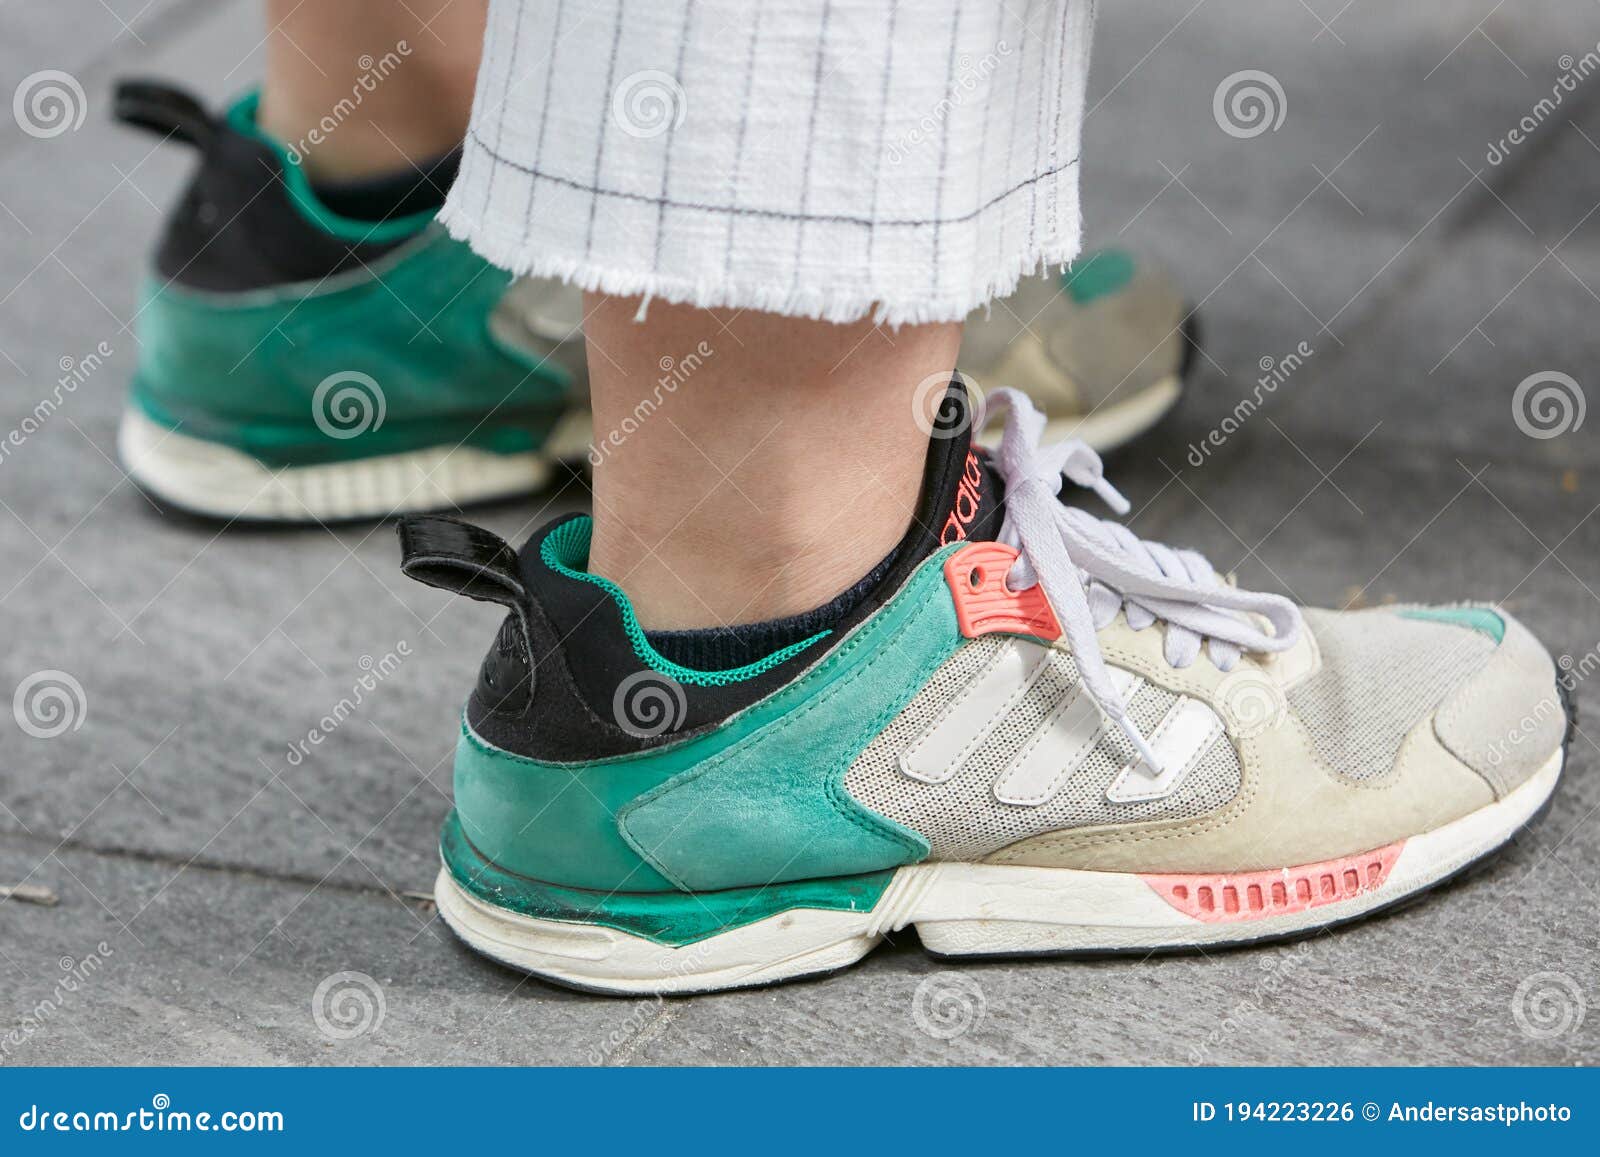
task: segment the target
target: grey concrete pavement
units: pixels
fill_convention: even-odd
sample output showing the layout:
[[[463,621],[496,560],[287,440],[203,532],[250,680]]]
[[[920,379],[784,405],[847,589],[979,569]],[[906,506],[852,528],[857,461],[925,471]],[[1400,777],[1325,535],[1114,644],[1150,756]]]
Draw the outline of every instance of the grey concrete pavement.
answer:
[[[136,349],[130,322],[148,244],[188,162],[106,122],[107,86],[121,72],[175,73],[220,100],[256,74],[258,15],[246,0],[111,0],[101,5],[0,7],[0,97],[41,68],[66,70],[84,87],[88,116],[77,131],[37,140],[0,115],[0,431],[17,428],[63,369],[105,341],[114,353],[0,466],[0,693],[40,670],[70,671],[86,690],[84,726],[49,741],[27,737],[0,713],[0,884],[26,879],[59,893],[57,907],[0,902],[0,1028],[36,1027],[2,1063],[1008,1063],[1594,1063],[1600,1050],[1600,750],[1584,730],[1556,805],[1489,870],[1417,908],[1298,946],[1179,959],[974,967],[985,1013],[973,1030],[950,1042],[921,1033],[910,1011],[916,987],[942,971],[907,934],[845,975],[801,986],[654,1005],[586,998],[514,976],[461,950],[415,893],[432,884],[437,826],[447,808],[455,713],[498,617],[401,579],[388,527],[225,534],[155,510],[115,465],[115,424]],[[1319,604],[1464,597],[1502,599],[1555,649],[1581,661],[1600,641],[1600,418],[1543,439],[1518,427],[1512,391],[1534,372],[1571,374],[1586,405],[1600,383],[1600,76],[1586,76],[1547,114],[1537,104],[1600,40],[1600,9],[1590,2],[1258,5],[1242,0],[1103,5],[1084,155],[1090,238],[1132,245],[1170,264],[1201,307],[1208,353],[1195,389],[1167,425],[1110,464],[1146,536],[1198,546],[1248,584]],[[317,986],[342,971],[375,978],[385,1014],[376,1031],[339,1041],[312,1017]],[[1268,73],[1281,89],[1282,124],[1248,139],[1227,134],[1214,118],[1213,94],[1241,69]],[[1560,973],[1592,1010],[1559,1036],[1530,1031],[1511,1011],[1520,984]],[[1314,351],[1259,411],[1197,466],[1189,453],[1254,389],[1263,358],[1281,359],[1304,342]],[[375,660],[405,644],[412,654],[308,760],[287,756]],[[580,483],[482,516],[508,538],[585,499]],[[1488,149],[1530,115],[1538,127],[1494,165]],[[62,998],[58,980],[91,957],[94,975]],[[1579,709],[1600,719],[1600,692],[1582,683]]]

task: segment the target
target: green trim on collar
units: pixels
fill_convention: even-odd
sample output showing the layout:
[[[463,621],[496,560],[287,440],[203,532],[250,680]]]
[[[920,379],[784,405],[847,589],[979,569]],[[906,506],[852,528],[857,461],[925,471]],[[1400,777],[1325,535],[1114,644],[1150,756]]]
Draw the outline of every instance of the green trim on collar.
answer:
[[[282,141],[263,130],[256,120],[260,92],[252,90],[235,102],[225,115],[228,125],[241,134],[259,141],[271,148],[282,163],[284,184],[292,202],[305,218],[322,231],[347,242],[380,244],[412,236],[432,222],[437,214],[431,210],[379,222],[366,221],[337,214],[321,202],[303,168]]]
[[[651,645],[624,592],[614,582],[586,571],[592,534],[592,519],[586,516],[574,519],[552,530],[541,543],[540,554],[544,564],[566,577],[592,583],[607,593],[616,604],[622,616],[625,630],[635,653],[644,664],[682,684],[698,686],[723,686],[755,678],[830,635],[831,631],[826,629],[750,664],[720,671],[698,671],[680,665],[662,655]]]

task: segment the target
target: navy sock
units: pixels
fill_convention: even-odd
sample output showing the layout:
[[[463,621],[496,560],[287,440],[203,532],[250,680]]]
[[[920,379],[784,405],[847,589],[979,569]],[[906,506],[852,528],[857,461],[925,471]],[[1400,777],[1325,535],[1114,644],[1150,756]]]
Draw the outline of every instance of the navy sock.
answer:
[[[793,616],[756,623],[702,629],[648,632],[646,637],[657,652],[674,663],[698,671],[726,670],[754,663],[780,650],[834,627],[858,607],[888,573],[898,552],[898,547],[852,587],[823,606]]]
[[[423,212],[439,210],[459,168],[462,151],[458,148],[438,157],[387,174],[352,180],[313,183],[313,190],[320,201],[335,214],[352,219],[373,222],[401,218]]]

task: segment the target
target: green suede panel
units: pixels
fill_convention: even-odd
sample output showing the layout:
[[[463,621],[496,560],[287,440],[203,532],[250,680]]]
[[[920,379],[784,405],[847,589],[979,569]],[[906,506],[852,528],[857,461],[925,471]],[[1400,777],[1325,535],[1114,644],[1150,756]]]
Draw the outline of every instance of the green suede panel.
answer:
[[[608,890],[619,888],[644,892],[673,889],[673,884],[644,862],[621,837],[616,826],[616,813],[639,794],[648,791],[680,769],[658,758],[637,758],[568,765],[539,762],[492,746],[474,734],[464,722],[456,753],[453,778],[456,812],[469,840],[485,857],[511,873],[580,888]]]
[[[855,758],[922,688],[931,674],[962,644],[949,591],[939,567],[929,562],[919,573],[924,590],[911,601],[903,597],[840,647],[824,665],[836,665],[822,685],[798,688],[782,717],[625,807],[618,821],[627,840],[661,873],[688,891],[710,890],[756,883],[868,872],[921,860],[930,850],[922,836],[865,808],[846,792],[842,779]]]
[[[1122,289],[1132,280],[1135,270],[1134,260],[1131,254],[1118,249],[1104,249],[1081,257],[1074,261],[1061,276],[1062,286],[1076,303],[1082,305]]]
[[[850,762],[962,642],[942,568],[951,546],[926,560],[902,590],[853,635],[794,682],[708,733],[641,754],[577,764],[549,764],[492,747],[463,726],[455,767],[455,800],[461,823],[472,844],[504,871],[574,888],[647,892],[678,888],[696,892],[816,877],[857,875],[920,860],[928,851],[920,836],[860,806],[845,793],[841,780]]]
[[[487,320],[511,280],[434,225],[372,266],[314,284],[235,294],[203,293],[155,282],[147,288],[139,319],[140,359],[132,390],[134,402],[154,420],[195,437],[232,446],[272,465],[300,465],[347,460],[459,443],[508,454],[538,448],[560,415],[566,375],[552,363],[544,367],[493,340]],[[316,390],[331,375],[361,373],[374,381],[382,403],[360,382],[341,383],[364,396],[365,405],[341,410],[337,383],[325,393],[319,410],[331,434],[317,424]]]
[[[533,918],[606,926],[663,944],[680,947],[797,908],[831,911],[871,911],[893,878],[893,869],[860,875],[700,893],[581,890],[555,885],[510,873],[485,859],[466,837],[454,812],[446,820],[441,836],[441,856],[458,885],[483,901]]]
[[[1504,620],[1496,613],[1486,608],[1472,607],[1412,608],[1399,612],[1402,617],[1418,620],[1444,622],[1479,631],[1491,638],[1498,644],[1503,641],[1505,630]]]

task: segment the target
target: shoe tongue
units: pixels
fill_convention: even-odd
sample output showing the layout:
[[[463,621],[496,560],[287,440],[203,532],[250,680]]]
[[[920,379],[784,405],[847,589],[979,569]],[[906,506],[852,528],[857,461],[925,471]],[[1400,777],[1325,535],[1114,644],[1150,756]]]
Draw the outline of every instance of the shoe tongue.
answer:
[[[963,540],[992,541],[999,533],[1004,483],[990,462],[987,451],[972,441],[974,409],[959,374],[953,380],[934,419],[918,512],[916,541],[910,547],[917,561],[943,546]]]

